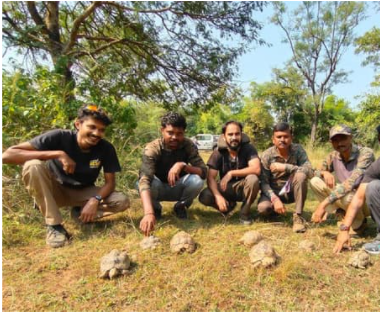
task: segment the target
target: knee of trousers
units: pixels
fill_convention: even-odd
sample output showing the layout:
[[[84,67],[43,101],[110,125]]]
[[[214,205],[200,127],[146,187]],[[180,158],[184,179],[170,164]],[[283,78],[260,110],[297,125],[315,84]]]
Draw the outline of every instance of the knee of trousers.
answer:
[[[251,188],[253,189],[258,189],[259,187],[259,178],[254,174],[250,174],[245,177],[245,186],[253,187]]]
[[[323,180],[321,178],[317,177],[313,177],[310,181],[310,186],[312,190],[316,192],[320,191],[324,188],[325,184]]]
[[[118,211],[124,211],[130,207],[130,201],[128,197],[124,194],[120,192],[121,193],[117,193],[116,201],[117,203]]]
[[[25,183],[29,181],[30,179],[37,178],[42,172],[46,170],[45,162],[40,160],[34,159],[28,161],[24,163],[22,171],[22,176]]]
[[[265,201],[258,204],[257,209],[259,214],[264,215],[270,214],[273,210],[272,204],[268,201]]]
[[[308,181],[306,174],[303,172],[296,172],[294,178],[294,183],[301,183],[299,184],[307,183],[307,179]]]
[[[203,187],[204,183],[204,180],[201,179],[200,176],[199,176],[195,174],[190,174],[186,182],[189,188],[190,187],[199,191],[200,192]]]
[[[366,188],[366,195],[367,203],[371,203],[375,200],[376,200],[380,201],[380,180],[376,180],[369,183]]]
[[[206,206],[211,206],[213,204],[214,200],[214,196],[210,190],[211,189],[206,188],[200,193],[198,198],[199,202]]]

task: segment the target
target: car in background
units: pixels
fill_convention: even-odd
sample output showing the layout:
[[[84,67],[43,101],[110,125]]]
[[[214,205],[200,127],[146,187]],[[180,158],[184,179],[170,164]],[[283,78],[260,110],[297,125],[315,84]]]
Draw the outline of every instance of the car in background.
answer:
[[[216,143],[214,137],[214,135],[210,134],[198,134],[193,138],[193,142],[195,143],[199,150],[210,150],[214,149],[215,146],[216,148]]]

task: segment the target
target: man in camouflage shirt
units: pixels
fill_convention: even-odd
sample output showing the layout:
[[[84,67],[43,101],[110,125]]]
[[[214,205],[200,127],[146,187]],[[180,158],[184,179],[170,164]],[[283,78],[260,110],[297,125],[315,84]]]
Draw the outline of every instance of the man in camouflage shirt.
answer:
[[[161,130],[162,138],[153,141],[147,144],[143,153],[142,162],[138,187],[143,206],[144,216],[140,223],[140,228],[146,236],[153,230],[156,220],[161,217],[162,209],[160,201],[178,201],[174,206],[174,211],[178,218],[187,219],[187,210],[202,189],[207,172],[207,167],[199,155],[197,149],[192,141],[184,136],[187,124],[185,119],[182,115],[173,112],[169,112],[161,118]]]
[[[327,213],[334,213],[338,211],[339,215],[345,213],[363,177],[365,171],[371,164],[375,158],[372,150],[365,147],[360,147],[352,143],[352,131],[347,125],[336,125],[330,129],[330,140],[335,151],[331,152],[324,161],[320,170],[315,170],[315,177],[310,180],[311,187],[316,195],[320,202],[312,217],[312,221],[318,223],[327,219]],[[358,213],[352,225],[352,229],[351,233],[359,233],[365,225],[365,218],[370,215],[367,207],[363,207],[363,210]],[[333,171],[339,183],[337,185],[333,174]]]
[[[261,189],[262,193],[258,205],[258,212],[264,215],[268,215],[276,213],[283,214],[287,211],[283,203],[295,203],[296,212],[293,215],[293,231],[297,233],[302,233],[306,231],[305,221],[302,217],[303,209],[307,194],[307,188],[308,179],[313,175],[313,171],[307,155],[301,145],[292,143],[292,132],[288,123],[279,123],[274,127],[272,139],[274,146],[264,151],[261,157],[262,170],[261,171]]]

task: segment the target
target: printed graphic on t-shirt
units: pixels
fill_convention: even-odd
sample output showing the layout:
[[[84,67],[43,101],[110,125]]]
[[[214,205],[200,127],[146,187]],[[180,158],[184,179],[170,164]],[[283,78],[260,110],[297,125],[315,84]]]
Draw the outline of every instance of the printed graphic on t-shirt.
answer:
[[[102,162],[98,159],[93,159],[95,160],[91,160],[89,166],[90,164],[90,168],[95,169],[95,168],[99,168],[99,167],[101,163]]]

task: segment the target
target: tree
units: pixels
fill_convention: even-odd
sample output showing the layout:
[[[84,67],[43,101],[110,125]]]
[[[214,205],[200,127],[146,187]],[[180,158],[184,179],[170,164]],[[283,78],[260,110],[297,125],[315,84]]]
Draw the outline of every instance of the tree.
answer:
[[[218,101],[234,87],[230,83],[235,73],[236,58],[243,53],[252,42],[264,43],[257,35],[262,26],[252,18],[255,12],[263,10],[264,2],[216,2],[212,1],[196,2],[174,1],[98,1],[90,2],[20,1],[12,2],[3,2],[3,39],[6,48],[14,48],[22,54],[34,60],[38,57],[50,58],[56,70],[63,75],[62,86],[69,86],[66,98],[69,100],[73,98],[74,81],[80,82],[82,88],[96,85],[103,96],[111,92],[119,99],[130,97],[155,100],[167,105],[182,105],[191,104],[202,105],[210,101]]]
[[[291,12],[291,16],[285,22],[286,9],[284,4],[280,2],[275,2],[275,14],[271,20],[284,31],[286,40],[289,43],[293,56],[290,62],[294,64],[305,78],[312,97],[313,107],[313,111],[311,133],[311,144],[315,143],[319,118],[324,108],[324,102],[327,95],[331,93],[331,89],[334,85],[345,81],[348,74],[346,71],[338,69],[339,63],[348,46],[352,44],[354,37],[354,29],[364,17],[365,2],[347,2],[329,1],[327,2],[304,2],[295,10]]]

